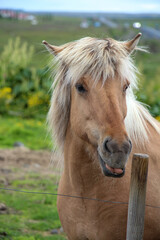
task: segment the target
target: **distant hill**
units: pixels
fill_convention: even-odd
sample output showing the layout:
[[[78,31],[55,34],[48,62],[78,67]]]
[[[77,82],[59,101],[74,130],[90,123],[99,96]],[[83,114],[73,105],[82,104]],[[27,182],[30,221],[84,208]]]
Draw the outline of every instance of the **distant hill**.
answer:
[[[129,13],[125,13],[107,12],[67,12],[49,11],[25,11],[17,9],[4,9],[7,10],[12,10],[18,12],[24,12],[29,14],[42,15],[46,15],[46,14],[58,16],[78,17],[105,17],[117,19],[138,19],[136,18],[143,19],[141,18],[149,19],[160,18],[160,13],[138,13],[133,14]],[[0,10],[4,10],[2,9],[0,9]]]
[[[121,19],[133,19],[142,18],[149,19],[160,18],[160,14],[159,13],[155,14],[151,13],[141,13],[137,14],[123,13],[119,13],[101,12],[30,12],[33,14],[43,15],[48,14],[59,16],[63,16],[78,17],[107,17]]]

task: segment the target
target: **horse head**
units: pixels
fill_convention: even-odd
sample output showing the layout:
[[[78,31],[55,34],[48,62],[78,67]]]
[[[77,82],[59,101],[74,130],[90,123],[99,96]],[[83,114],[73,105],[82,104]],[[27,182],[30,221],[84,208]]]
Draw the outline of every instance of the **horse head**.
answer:
[[[129,82],[127,80],[122,84],[118,76],[114,78],[109,78],[102,84],[102,80],[93,85],[93,82],[90,76],[85,76],[79,80],[72,89],[71,97],[72,101],[70,112],[70,121],[71,127],[76,135],[92,146],[97,150],[98,156],[103,172],[107,176],[116,177],[120,177],[124,175],[126,162],[131,151],[131,142],[127,134],[125,127],[124,120],[126,116],[127,112],[126,99],[126,91],[129,86]]]
[[[141,35],[139,33],[133,40],[125,42],[119,42],[112,39],[102,39],[85,38],[75,42],[58,47],[53,46],[44,41],[43,42],[52,54],[56,55],[59,65],[59,74],[56,80],[57,93],[54,94],[50,112],[54,127],[56,126],[56,133],[59,143],[62,144],[62,137],[65,142],[65,135],[69,124],[73,134],[83,141],[86,146],[90,145],[97,154],[97,158],[100,164],[103,174],[110,177],[122,177],[125,172],[125,168],[132,146],[131,141],[126,129],[125,120],[127,113],[127,99],[128,95],[132,95],[132,89],[134,85],[133,67],[130,61],[130,54],[135,48]],[[53,117],[53,112],[58,116]],[[64,118],[66,122],[64,128]]]

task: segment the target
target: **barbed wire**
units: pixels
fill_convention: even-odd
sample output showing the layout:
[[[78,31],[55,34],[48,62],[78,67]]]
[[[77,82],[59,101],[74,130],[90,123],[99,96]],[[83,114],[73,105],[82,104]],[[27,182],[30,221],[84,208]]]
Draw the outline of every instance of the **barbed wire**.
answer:
[[[88,200],[101,202],[105,203],[114,204],[119,204],[128,205],[128,202],[124,202],[116,201],[106,200],[94,198],[86,197],[77,196],[65,194],[56,193],[46,192],[29,191],[25,190],[16,189],[8,188],[4,188],[0,187],[0,190],[11,191],[13,191],[23,193],[33,194],[46,195],[50,195],[64,197],[79,199]],[[145,206],[147,207],[156,208],[160,209],[160,206],[156,206],[147,204]]]

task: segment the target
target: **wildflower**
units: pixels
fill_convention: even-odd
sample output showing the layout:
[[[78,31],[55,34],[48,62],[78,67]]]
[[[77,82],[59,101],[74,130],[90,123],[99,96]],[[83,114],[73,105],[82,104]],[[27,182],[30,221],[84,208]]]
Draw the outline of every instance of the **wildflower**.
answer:
[[[2,99],[6,100],[6,104],[7,103],[12,99],[12,93],[11,95],[12,89],[8,87],[3,87],[5,88],[0,89],[0,99]]]
[[[42,98],[41,100],[42,94],[43,93],[40,92],[36,93],[33,95],[29,97],[28,102],[29,107],[33,107],[39,105],[43,103],[43,102]]]
[[[157,116],[156,118],[159,122],[160,120],[160,116]]]

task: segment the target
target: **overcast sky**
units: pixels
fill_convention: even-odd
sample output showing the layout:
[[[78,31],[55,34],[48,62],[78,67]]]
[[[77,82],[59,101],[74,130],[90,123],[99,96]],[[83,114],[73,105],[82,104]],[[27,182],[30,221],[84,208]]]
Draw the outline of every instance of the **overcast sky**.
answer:
[[[160,0],[0,0],[0,8],[5,8],[20,9],[32,11],[90,11],[95,12],[93,11],[116,12],[120,12],[141,13],[160,13]]]

